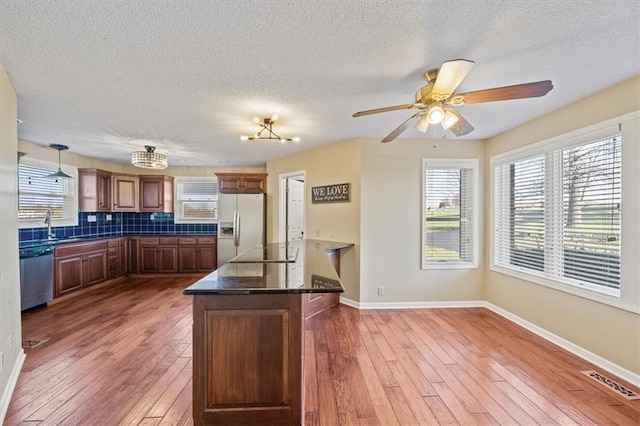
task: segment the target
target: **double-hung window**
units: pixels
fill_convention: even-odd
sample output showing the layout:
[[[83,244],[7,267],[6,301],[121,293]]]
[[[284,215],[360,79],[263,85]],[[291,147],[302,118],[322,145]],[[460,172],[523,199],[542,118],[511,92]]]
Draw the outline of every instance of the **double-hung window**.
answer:
[[[422,223],[422,245],[421,256],[423,269],[473,268],[477,268],[478,220],[478,159],[423,159],[423,197],[421,209]]]
[[[217,217],[218,184],[216,177],[176,177],[174,182],[175,186],[175,223],[216,223]]]
[[[619,297],[621,281],[621,187],[622,183],[621,164],[622,135],[614,129],[591,137],[583,137],[573,141],[564,141],[536,152],[508,155],[492,159],[493,181],[493,267],[514,271],[565,285],[574,286]]]
[[[18,166],[18,222],[20,228],[39,227],[45,226],[44,221],[47,211],[51,212],[52,226],[77,226],[77,202],[75,190],[75,179],[78,169],[64,165],[64,171],[72,176],[72,179],[50,178],[46,176],[57,171],[57,165],[39,160],[24,158]]]

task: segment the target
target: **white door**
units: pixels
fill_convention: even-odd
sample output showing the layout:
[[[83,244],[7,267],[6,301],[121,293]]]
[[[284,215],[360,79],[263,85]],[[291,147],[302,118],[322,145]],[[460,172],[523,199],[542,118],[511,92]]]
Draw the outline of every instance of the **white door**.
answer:
[[[287,195],[287,222],[286,226],[288,226],[287,240],[292,241],[303,240],[304,201],[304,182],[299,181],[291,178],[287,178],[287,184],[288,188]]]

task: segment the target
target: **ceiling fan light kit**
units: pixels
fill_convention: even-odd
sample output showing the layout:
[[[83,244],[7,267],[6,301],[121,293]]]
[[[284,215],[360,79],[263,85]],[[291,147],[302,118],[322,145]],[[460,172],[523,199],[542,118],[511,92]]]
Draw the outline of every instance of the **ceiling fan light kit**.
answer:
[[[148,169],[152,169],[157,170],[164,169],[168,168],[167,155],[155,152],[155,147],[153,146],[145,145],[145,151],[136,151],[132,153],[132,165],[136,167]]]
[[[446,60],[439,69],[431,69],[424,73],[424,78],[428,83],[416,92],[414,103],[398,105],[357,112],[352,117],[358,117],[385,112],[416,108],[420,110],[404,122],[383,139],[382,142],[389,142],[395,139],[415,122],[414,128],[422,132],[426,132],[429,126],[438,124],[458,137],[469,133],[475,129],[454,107],[459,105],[538,97],[546,95],[553,87],[552,81],[548,80],[487,89],[464,93],[454,93],[458,86],[470,71],[475,63],[467,59]]]
[[[278,113],[271,116],[273,117],[260,119],[254,116],[253,121],[260,126],[259,130],[251,136],[243,135],[240,137],[241,141],[262,140],[278,140],[282,143],[290,142],[299,143],[301,139],[297,136],[293,137],[282,137],[273,131],[273,124],[280,119]]]

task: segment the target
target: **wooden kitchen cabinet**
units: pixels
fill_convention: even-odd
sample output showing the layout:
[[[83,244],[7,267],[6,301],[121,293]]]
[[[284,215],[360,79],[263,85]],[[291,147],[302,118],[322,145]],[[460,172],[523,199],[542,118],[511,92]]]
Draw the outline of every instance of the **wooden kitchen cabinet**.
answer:
[[[141,212],[173,212],[173,188],[174,178],[169,176],[143,175],[139,177],[139,187],[140,197],[139,204]]]
[[[106,240],[101,241],[59,245],[54,250],[54,288],[55,298],[60,296],[85,287],[108,280],[108,244]]]
[[[117,237],[108,239],[108,257],[109,279],[114,279],[127,274],[128,272],[128,263],[127,256],[128,252],[127,245],[127,237]]]
[[[139,240],[139,254],[140,273],[157,273],[178,272],[178,237],[141,237]]]
[[[111,184],[112,194],[112,211],[117,212],[135,212],[139,211],[139,177],[135,175],[116,174],[112,174]]]
[[[179,240],[179,272],[209,272],[217,269],[217,249],[215,237],[181,237]]]
[[[112,173],[107,171],[96,169],[84,169],[78,169],[79,199],[79,212],[110,212],[112,207],[111,196],[111,187]]]
[[[266,193],[266,180],[267,174],[259,173],[216,173],[218,181],[218,192],[224,194],[253,194]]]

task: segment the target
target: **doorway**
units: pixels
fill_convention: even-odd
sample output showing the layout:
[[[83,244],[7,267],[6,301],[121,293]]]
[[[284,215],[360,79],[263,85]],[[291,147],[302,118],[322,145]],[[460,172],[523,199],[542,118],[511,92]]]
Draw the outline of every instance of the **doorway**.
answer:
[[[279,175],[280,186],[279,233],[279,241],[295,241],[304,239],[305,225],[305,191],[306,171],[298,171]]]

